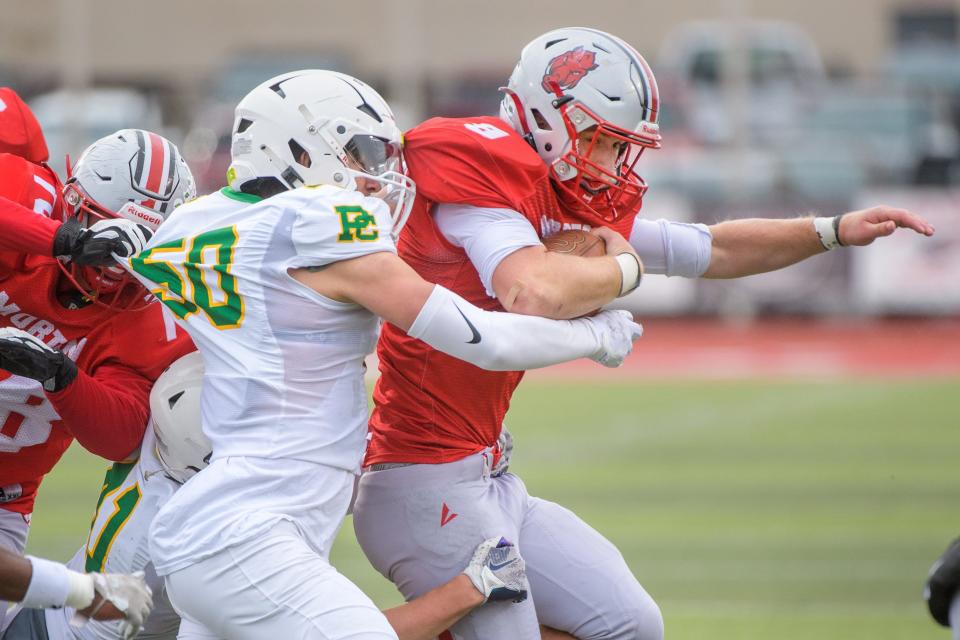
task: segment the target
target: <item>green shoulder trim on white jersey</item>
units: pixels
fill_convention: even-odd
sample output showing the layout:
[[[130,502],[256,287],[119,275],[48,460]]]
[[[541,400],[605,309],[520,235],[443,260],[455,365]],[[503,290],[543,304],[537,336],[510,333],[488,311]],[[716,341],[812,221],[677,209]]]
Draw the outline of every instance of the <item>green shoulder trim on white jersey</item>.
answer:
[[[253,203],[260,202],[263,198],[255,195],[237,191],[229,187],[223,187],[220,191],[224,196],[234,200],[246,203]]]

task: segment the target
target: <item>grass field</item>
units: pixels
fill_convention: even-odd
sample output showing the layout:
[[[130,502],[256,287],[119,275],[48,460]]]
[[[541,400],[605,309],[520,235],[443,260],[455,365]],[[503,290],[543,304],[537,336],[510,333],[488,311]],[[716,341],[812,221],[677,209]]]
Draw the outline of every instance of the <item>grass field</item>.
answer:
[[[517,445],[512,468],[524,478],[531,493],[569,506],[618,545],[640,580],[662,606],[669,640],[756,639],[934,640],[948,635],[927,617],[919,595],[927,567],[960,529],[960,483],[957,476],[960,447],[960,379],[894,381],[772,382],[760,381],[577,384],[533,379],[521,387],[508,418]],[[46,482],[37,505],[29,551],[66,560],[84,539],[105,464],[73,449]],[[394,588],[370,569],[356,547],[349,521],[334,553],[334,563],[385,606],[399,602]]]

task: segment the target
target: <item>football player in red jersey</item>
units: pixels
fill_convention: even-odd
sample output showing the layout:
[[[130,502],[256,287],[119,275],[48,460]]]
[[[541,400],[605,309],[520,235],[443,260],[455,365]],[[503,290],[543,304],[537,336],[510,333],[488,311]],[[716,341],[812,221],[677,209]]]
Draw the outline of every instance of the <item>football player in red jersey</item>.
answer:
[[[141,226],[155,227],[172,208],[195,193],[192,175],[173,144],[154,133],[124,129],[93,144],[79,160],[74,177],[64,186],[63,199],[70,212],[65,222],[55,221],[8,197],[18,191],[7,175],[0,179],[0,343],[0,545],[20,553],[24,548],[36,492],[43,476],[49,472],[75,437],[90,452],[120,462],[136,451],[147,422],[149,392],[153,380],[176,358],[194,349],[189,339],[164,317],[161,304],[146,303],[153,298],[114,262],[113,255],[129,256],[141,249],[150,233]],[[5,603],[0,603],[0,616],[6,611]]]
[[[40,126],[32,112],[15,91],[8,87],[0,87],[0,195],[22,204],[36,213],[62,221],[61,185],[57,175],[46,163],[49,158],[47,146]]]
[[[909,211],[880,206],[831,218],[733,220],[712,226],[644,220],[637,215],[647,186],[636,171],[642,152],[659,148],[657,81],[643,58],[625,41],[593,29],[569,28],[549,32],[527,45],[506,89],[500,118],[434,118],[408,132],[404,149],[410,174],[418,186],[417,199],[399,247],[400,256],[426,279],[449,288],[480,307],[562,318],[575,317],[597,308],[634,287],[640,273],[631,257],[638,254],[648,272],[691,277],[736,277],[777,269],[838,246],[867,244],[902,227],[930,236],[934,228]],[[663,632],[662,614],[611,543],[569,511],[553,503],[529,496],[519,478],[504,472],[498,443],[509,400],[523,372],[486,372],[446,356],[386,324],[378,348],[381,376],[375,389],[370,443],[353,519],[358,540],[374,566],[393,581],[409,600],[449,578],[479,540],[497,530],[516,541],[527,563],[532,599],[520,606],[480,609],[450,629],[457,639],[515,638],[661,639]],[[567,228],[603,229],[609,256],[588,258],[547,252],[539,240],[548,234]]]

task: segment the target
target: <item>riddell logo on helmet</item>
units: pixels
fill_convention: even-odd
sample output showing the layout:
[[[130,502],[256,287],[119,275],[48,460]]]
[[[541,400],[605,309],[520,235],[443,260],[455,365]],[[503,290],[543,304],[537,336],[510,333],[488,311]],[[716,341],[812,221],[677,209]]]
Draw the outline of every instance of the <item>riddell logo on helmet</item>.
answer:
[[[118,212],[120,216],[135,222],[143,221],[148,223],[152,229],[156,229],[163,221],[163,217],[145,209],[131,202],[127,202]]]
[[[554,93],[556,85],[562,90],[572,89],[591,71],[597,68],[596,59],[596,54],[580,46],[554,57],[549,63],[543,78],[541,85],[547,93]]]

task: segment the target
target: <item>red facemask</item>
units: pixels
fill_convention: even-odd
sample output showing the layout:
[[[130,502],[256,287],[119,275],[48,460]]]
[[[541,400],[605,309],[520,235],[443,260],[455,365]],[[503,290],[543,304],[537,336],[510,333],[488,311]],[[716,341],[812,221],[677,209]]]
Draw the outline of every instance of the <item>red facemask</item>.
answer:
[[[637,163],[645,149],[660,149],[660,136],[656,126],[643,122],[639,132],[623,129],[603,120],[581,104],[561,106],[562,116],[572,143],[569,150],[551,166],[551,176],[561,201],[570,210],[590,213],[606,222],[612,222],[639,209],[648,187],[646,183],[635,171]],[[589,159],[601,136],[619,142],[621,150],[613,167],[605,167]],[[589,141],[580,137],[580,132],[595,126]]]
[[[60,261],[60,268],[66,278],[93,304],[115,310],[128,310],[144,307],[153,300],[136,279],[120,266],[108,267],[81,266],[68,262]],[[88,226],[100,220],[120,217],[88,197],[78,183],[69,179],[63,191],[64,206],[68,216],[77,217],[84,226]]]

